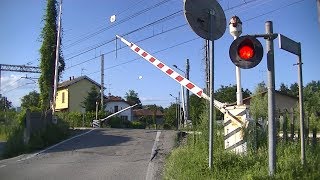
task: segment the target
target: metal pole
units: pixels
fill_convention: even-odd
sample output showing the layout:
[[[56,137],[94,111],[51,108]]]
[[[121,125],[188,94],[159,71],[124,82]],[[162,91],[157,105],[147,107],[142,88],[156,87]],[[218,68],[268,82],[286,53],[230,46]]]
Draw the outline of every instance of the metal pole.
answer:
[[[179,124],[178,111],[178,99],[179,98],[175,97],[176,101],[176,117],[177,125],[177,129],[179,129],[179,125],[181,124]]]
[[[96,120],[98,120],[98,101],[96,101]]]
[[[305,137],[304,133],[305,129],[304,124],[304,114],[303,97],[303,85],[302,72],[302,68],[301,51],[301,46],[299,42],[300,48],[300,54],[298,57],[298,71],[299,89],[299,101],[300,119],[300,132],[301,150],[301,164],[304,165],[306,161],[305,158]]]
[[[104,54],[102,54],[101,57],[101,87],[100,91],[101,95],[101,111],[104,112]]]
[[[239,105],[243,104],[242,91],[241,86],[242,88],[241,83],[241,72],[240,67],[236,66],[236,78],[237,90],[236,94],[237,96],[237,105]],[[234,35],[234,40],[235,40],[239,37],[235,36]]]
[[[184,127],[186,127],[186,123],[185,112],[186,112],[185,107],[185,100],[184,96],[185,98],[184,89],[185,89],[181,84],[180,92],[181,90],[181,103],[183,114],[183,116],[182,115],[181,118],[182,121],[182,117],[184,117],[184,125],[183,123]]]
[[[180,92],[178,92],[178,98],[177,96],[178,104],[178,120],[181,127],[182,122],[181,121],[181,105],[179,104],[181,104],[180,100],[179,96],[180,98]]]
[[[185,112],[186,116],[185,114],[186,119],[185,119],[186,121],[189,120],[189,114],[190,104],[189,97],[190,99],[189,94],[189,90],[186,88],[185,87],[186,91],[186,108]],[[189,79],[189,74],[190,70],[189,59],[187,59],[186,66],[186,79]]]
[[[57,93],[58,77],[59,76],[58,73],[59,55],[60,43],[61,25],[61,21],[62,7],[62,0],[60,0],[60,4],[58,22],[58,28],[57,41],[56,52],[55,65],[54,82],[54,90],[53,94],[52,109],[52,115],[54,115],[56,106],[56,97]]]
[[[269,36],[266,40],[267,57],[268,79],[268,148],[269,170],[269,175],[272,176],[275,174],[276,164],[276,145],[275,114],[275,98],[274,94],[275,90],[275,84],[274,63],[274,52],[273,35],[272,37],[273,31],[273,25],[271,21],[267,21],[265,24],[265,28],[266,32]]]
[[[214,81],[213,83],[214,77],[213,78],[214,70],[214,39],[212,31],[212,27],[214,24],[214,18],[211,16],[214,16],[214,11],[212,10],[211,9],[209,15],[210,23],[209,28],[209,32],[211,36],[211,52],[209,56],[210,58],[210,82],[209,89],[210,87],[209,95],[210,93],[209,117],[209,168],[211,171],[213,164],[213,160],[212,162],[213,156],[213,127],[214,109]]]

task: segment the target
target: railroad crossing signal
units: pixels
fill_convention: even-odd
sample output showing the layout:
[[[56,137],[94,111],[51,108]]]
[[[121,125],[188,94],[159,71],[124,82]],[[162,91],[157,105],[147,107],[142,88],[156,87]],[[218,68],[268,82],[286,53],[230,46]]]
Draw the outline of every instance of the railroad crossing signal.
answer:
[[[229,51],[229,55],[233,63],[237,66],[243,69],[248,69],[252,68],[256,66],[261,62],[263,55],[263,48],[260,42],[256,38],[252,36],[246,35],[247,36],[242,36],[234,40],[231,45]]]

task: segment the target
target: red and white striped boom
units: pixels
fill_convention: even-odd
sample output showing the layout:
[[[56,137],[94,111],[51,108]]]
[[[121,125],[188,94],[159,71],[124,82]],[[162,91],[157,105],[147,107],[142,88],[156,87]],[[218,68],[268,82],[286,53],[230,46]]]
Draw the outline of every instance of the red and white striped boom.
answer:
[[[187,88],[189,90],[196,95],[201,98],[201,97],[207,100],[210,100],[209,96],[204,93],[202,89],[187,79],[159,60],[135,44],[131,42],[128,41],[120,36],[116,35],[117,39],[118,38],[124,43],[131,48],[131,50],[138,54],[139,55],[147,61],[169,76],[180,84]],[[214,103],[217,108],[221,111],[223,110],[224,104],[218,101],[214,100]]]

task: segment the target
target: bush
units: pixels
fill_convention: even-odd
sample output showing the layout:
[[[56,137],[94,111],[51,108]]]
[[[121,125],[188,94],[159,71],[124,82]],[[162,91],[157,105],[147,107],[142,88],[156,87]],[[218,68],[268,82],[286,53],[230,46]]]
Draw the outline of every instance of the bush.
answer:
[[[145,129],[146,125],[143,123],[139,121],[132,121],[131,124],[131,128],[138,129]]]

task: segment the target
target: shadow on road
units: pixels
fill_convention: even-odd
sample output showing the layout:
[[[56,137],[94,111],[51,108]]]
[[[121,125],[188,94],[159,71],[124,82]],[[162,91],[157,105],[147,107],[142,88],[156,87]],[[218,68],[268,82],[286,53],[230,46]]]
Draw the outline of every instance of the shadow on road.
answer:
[[[112,135],[108,135],[108,131],[101,129],[97,129],[95,130],[82,136],[74,138],[55,147],[44,152],[47,153],[54,152],[71,151],[83,149],[94,148],[101,147],[112,146],[127,142],[131,140],[131,137]]]

